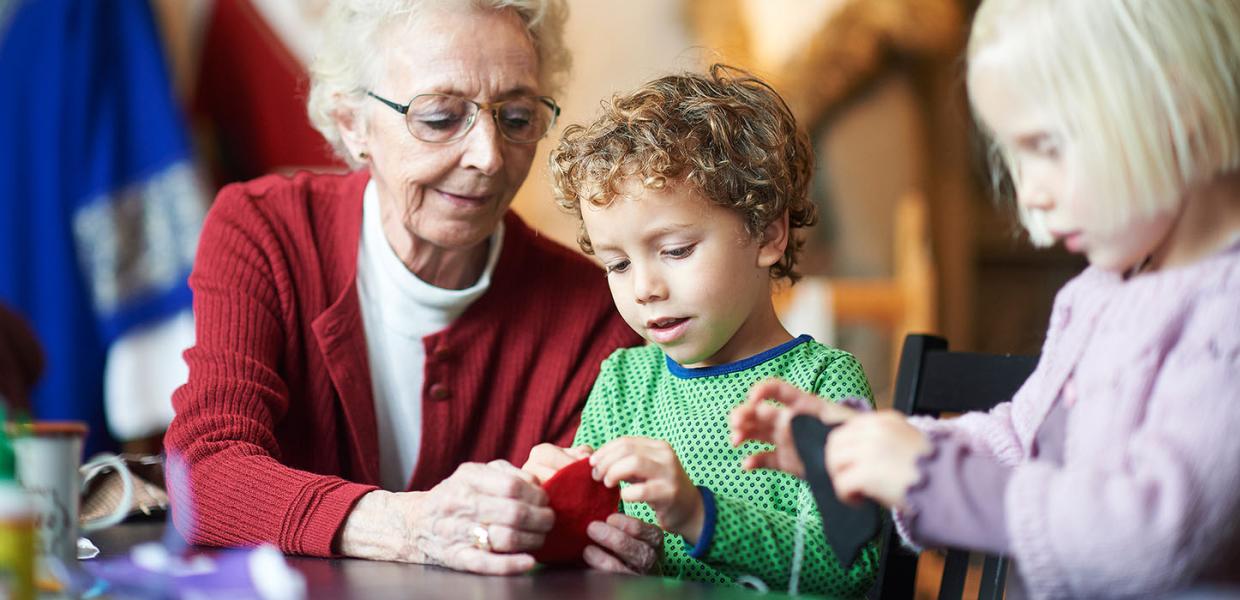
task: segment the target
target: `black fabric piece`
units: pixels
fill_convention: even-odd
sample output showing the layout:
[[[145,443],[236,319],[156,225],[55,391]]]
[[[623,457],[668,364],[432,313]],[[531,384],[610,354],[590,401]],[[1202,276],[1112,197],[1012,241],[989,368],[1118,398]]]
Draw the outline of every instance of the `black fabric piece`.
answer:
[[[825,467],[825,444],[828,434],[834,427],[808,415],[798,415],[791,420],[791,428],[795,446],[804,466],[805,476],[821,515],[825,537],[840,564],[846,569],[851,567],[863,547],[877,535],[880,527],[880,514],[878,505],[871,500],[866,500],[857,506],[851,506],[842,502],[838,497]]]

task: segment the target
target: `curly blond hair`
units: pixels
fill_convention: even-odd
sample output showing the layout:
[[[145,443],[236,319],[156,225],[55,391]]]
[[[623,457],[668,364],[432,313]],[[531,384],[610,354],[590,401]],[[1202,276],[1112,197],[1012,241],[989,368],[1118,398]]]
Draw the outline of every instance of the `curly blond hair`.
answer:
[[[589,126],[573,125],[566,128],[557,148],[550,155],[550,167],[557,204],[579,220],[578,240],[582,250],[591,255],[594,251],[581,219],[581,202],[606,207],[618,196],[621,183],[632,177],[649,188],[662,188],[670,182],[686,184],[717,205],[734,210],[743,217],[748,234],[758,240],[767,226],[787,213],[789,218],[789,243],[781,260],[770,268],[772,279],[800,279],[794,268],[802,242],[794,231],[814,224],[817,210],[807,196],[813,155],[807,134],[799,127],[786,103],[771,86],[742,69],[715,63],[707,74],[685,73],[663,77],[603,103],[601,115]]]

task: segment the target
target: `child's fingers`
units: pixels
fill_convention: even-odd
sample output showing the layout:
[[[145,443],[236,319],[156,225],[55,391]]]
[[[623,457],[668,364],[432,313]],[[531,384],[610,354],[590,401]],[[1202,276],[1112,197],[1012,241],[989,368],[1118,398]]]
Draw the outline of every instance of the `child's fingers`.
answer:
[[[570,450],[558,447],[552,444],[544,443],[536,446],[532,449],[526,463],[521,468],[545,480],[545,471],[549,469],[553,473],[579,459]]]
[[[804,477],[804,468],[800,460],[775,451],[759,453],[746,458],[743,462],[743,468],[747,470],[762,469],[780,470],[799,477]]]
[[[856,468],[848,468],[832,474],[832,484],[839,499],[846,504],[855,505],[870,497],[865,485],[863,470]]]
[[[556,470],[543,465],[530,462],[523,465],[522,469],[536,478],[539,486],[555,474]]]
[[[652,482],[645,483],[638,483],[632,484],[622,489],[620,495],[622,500],[629,503],[642,502],[656,502],[661,499],[651,494],[654,488],[651,484]]]
[[[591,446],[583,444],[566,450],[567,453],[578,460],[580,460],[589,456],[593,453],[593,449]]]
[[[826,442],[826,468],[833,478],[837,472],[841,472],[851,466],[856,460],[857,445],[856,440],[857,436],[853,427],[841,426],[832,431]]]
[[[748,402],[735,409],[730,417],[733,431],[732,440],[733,445],[738,445],[746,440],[755,440],[769,443],[774,441],[775,433],[774,429],[779,419],[780,408],[760,400],[755,402]]]
[[[741,466],[747,471],[758,469],[772,469],[782,471],[782,463],[777,454],[773,451],[768,452],[759,452],[755,455],[746,457]]]
[[[621,458],[604,466],[597,467],[598,471],[596,479],[603,482],[608,487],[615,487],[622,481],[633,483],[645,481],[662,475],[660,465],[643,454],[636,453]]]
[[[862,413],[837,403],[818,399],[816,405],[811,405],[809,400],[802,400],[794,407],[789,407],[793,412],[814,415],[824,422],[830,424],[842,423],[849,420]]]
[[[753,385],[747,398],[747,403],[757,403],[764,400],[774,400],[786,406],[789,411],[795,414],[807,414],[814,415],[828,423],[836,423],[846,421],[858,412],[812,393],[805,391],[779,379],[768,379]]]
[[[781,379],[773,378],[759,382],[752,387],[747,397],[747,403],[757,404],[763,401],[775,401],[798,412],[814,412],[823,399],[819,396],[801,389]]]
[[[773,400],[785,406],[792,414],[813,414],[828,423],[842,422],[852,417],[856,411],[832,402],[828,399],[806,391],[779,379],[770,379],[760,382],[751,388],[746,403],[757,406],[765,400]]]
[[[634,452],[635,448],[644,446],[643,442],[648,439],[634,436],[626,436],[613,439],[600,447],[589,454],[590,464],[595,467],[614,460],[617,458],[628,455]]]
[[[767,400],[774,400],[786,404],[798,393],[803,393],[799,389],[784,381],[776,378],[771,378],[759,382],[752,386],[747,397],[747,403],[755,403]]]
[[[608,471],[615,462],[629,456],[634,455],[637,451],[634,447],[634,438],[624,437],[611,440],[603,445],[589,456],[589,463],[592,468],[592,473],[595,480],[602,481],[602,475]]]
[[[668,448],[666,442],[642,437],[631,436],[614,439],[589,456],[590,463],[593,469],[595,479],[601,481],[603,473],[608,472],[616,462],[635,456],[653,456]]]
[[[747,401],[732,410],[729,416],[730,441],[733,446],[738,445],[747,439],[751,439],[752,432],[754,428],[754,411]]]
[[[743,470],[750,470],[766,468],[771,468],[770,463],[770,452],[763,452],[749,456],[743,459],[742,464]]]
[[[589,460],[595,480],[601,480],[601,473],[605,472],[613,462],[631,453],[630,447],[631,443],[629,438],[616,438],[604,444],[589,456]]]

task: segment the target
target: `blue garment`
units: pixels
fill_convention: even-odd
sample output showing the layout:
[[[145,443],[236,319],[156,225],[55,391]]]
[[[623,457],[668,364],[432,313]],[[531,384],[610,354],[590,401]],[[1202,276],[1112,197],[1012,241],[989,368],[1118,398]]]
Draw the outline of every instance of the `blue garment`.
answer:
[[[87,453],[112,446],[103,414],[103,366],[108,346],[135,327],[157,323],[189,307],[190,295],[186,282],[204,211],[203,192],[192,170],[185,124],[174,99],[154,19],[147,0],[23,0],[0,4],[0,171],[0,298],[31,320],[46,351],[48,367],[33,396],[35,418],[84,420],[90,425]]]

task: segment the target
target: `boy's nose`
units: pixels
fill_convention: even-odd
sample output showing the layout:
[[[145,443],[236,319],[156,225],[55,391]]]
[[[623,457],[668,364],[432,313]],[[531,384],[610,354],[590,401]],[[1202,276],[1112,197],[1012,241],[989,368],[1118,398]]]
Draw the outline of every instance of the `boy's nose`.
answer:
[[[667,295],[667,288],[661,276],[649,269],[636,269],[634,281],[634,292],[636,300],[638,304],[646,304],[657,301],[666,299]]]

